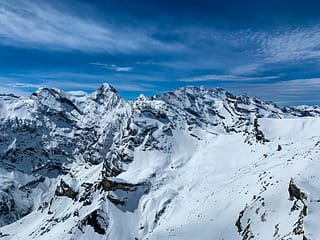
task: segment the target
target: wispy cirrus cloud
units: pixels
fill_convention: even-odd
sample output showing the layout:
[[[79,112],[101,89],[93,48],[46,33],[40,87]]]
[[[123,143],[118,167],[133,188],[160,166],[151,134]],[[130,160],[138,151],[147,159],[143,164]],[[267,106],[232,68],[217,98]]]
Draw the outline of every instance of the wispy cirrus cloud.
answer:
[[[202,75],[185,78],[179,79],[180,81],[185,82],[197,82],[216,81],[245,81],[264,80],[268,80],[280,78],[277,76],[263,76],[259,77],[251,76],[246,76],[223,74],[209,74],[207,75]]]
[[[316,78],[291,79],[268,83],[258,83],[254,84],[238,82],[238,83],[226,86],[226,88],[236,94],[245,93],[252,95],[258,96],[276,103],[283,106],[289,105],[314,104],[319,105],[320,77],[314,77]],[[303,98],[303,101],[300,99]]]
[[[320,24],[316,24],[312,26],[294,27],[284,27],[273,30],[265,31],[253,31],[251,30],[244,33],[247,34],[247,40],[252,43],[255,43],[257,47],[256,52],[259,56],[263,58],[267,62],[285,62],[300,61],[317,58],[320,56]]]
[[[108,64],[104,63],[94,62],[95,63],[90,63],[91,65],[95,65],[108,70],[118,72],[129,72],[133,71],[134,68],[129,66],[119,66],[115,64]]]
[[[156,65],[157,63],[152,59],[147,59],[149,60],[140,61],[136,61],[135,64],[138,65]]]
[[[17,96],[26,96],[30,95],[30,92],[26,91],[23,90],[18,88],[6,87],[0,86],[0,94],[13,94]]]
[[[126,52],[147,51],[151,49],[158,50],[173,50],[179,48],[178,44],[172,45],[165,44],[151,37],[150,30],[146,29],[133,29],[123,26],[117,26],[95,19],[86,17],[70,9],[48,1],[14,0],[10,1],[0,1],[0,43],[7,45],[18,47],[46,49],[68,51],[73,50],[91,52],[107,52],[111,53]]]
[[[277,88],[282,89],[283,89],[287,92],[293,94],[301,94],[301,92],[309,92],[314,91],[319,92],[320,90],[320,77],[315,78],[295,79],[293,79],[285,81],[276,82],[271,85]],[[318,94],[316,100],[318,100],[319,99]]]
[[[189,69],[196,68],[222,70],[229,75],[224,76],[210,75],[201,77],[203,79],[195,79],[198,81],[214,80],[218,77],[222,80],[229,80],[235,78],[249,80],[246,76],[253,76],[252,80],[264,79],[253,77],[260,74],[262,75],[266,72],[272,72],[276,64],[278,68],[302,64],[308,61],[319,62],[320,52],[320,23],[310,26],[301,26],[299,27],[281,26],[271,29],[252,29],[228,31],[213,29],[192,29],[185,34],[188,36],[192,35],[192,31],[197,31],[196,37],[190,37],[193,41],[203,45],[207,52],[204,56],[201,62],[197,62],[199,58],[195,53],[192,59],[188,64],[186,61],[178,62],[178,66],[182,65],[182,69],[190,65]],[[194,45],[194,51],[198,51],[197,45]],[[188,43],[190,49],[193,45]],[[210,54],[211,50],[216,50]],[[172,67],[176,63],[171,63]],[[189,81],[194,81],[190,77]]]
[[[230,72],[235,75],[242,76],[240,75],[245,75],[256,74],[256,73],[261,71],[261,68],[263,68],[263,65],[260,63],[252,63],[248,64],[240,65],[236,67],[230,69]]]
[[[0,44],[18,47],[56,50],[65,51],[75,51],[114,53],[169,52],[179,52],[185,55],[180,65],[197,68],[206,67],[219,67],[219,61],[224,61],[226,69],[229,62],[235,62],[241,57],[247,62],[243,65],[254,65],[257,60],[262,64],[284,61],[294,61],[320,57],[320,25],[307,27],[268,29],[264,31],[251,29],[230,31],[219,29],[215,27],[185,26],[176,26],[170,30],[164,30],[151,26],[147,26],[134,28],[123,24],[119,25],[98,18],[81,15],[67,4],[54,4],[50,1],[12,0],[0,2]],[[132,67],[120,67],[109,65],[108,68],[121,71],[132,71]],[[173,61],[171,65],[178,67],[181,60],[172,57]],[[197,59],[202,59],[207,53],[208,61],[201,61],[194,64]],[[225,54],[232,60],[228,61],[224,59]],[[151,60],[142,64],[155,64]],[[83,6],[80,11],[86,11]],[[234,66],[239,64],[229,64]]]
[[[89,93],[86,92],[81,90],[77,90],[75,91],[70,91],[66,92],[74,96],[83,96]]]
[[[10,87],[19,88],[39,88],[44,86],[40,84],[29,83],[15,82],[13,83],[7,83],[6,85]]]

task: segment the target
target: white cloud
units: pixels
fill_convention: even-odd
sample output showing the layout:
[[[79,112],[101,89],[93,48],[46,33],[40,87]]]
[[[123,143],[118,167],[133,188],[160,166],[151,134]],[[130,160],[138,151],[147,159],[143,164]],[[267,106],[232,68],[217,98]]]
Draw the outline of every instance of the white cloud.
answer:
[[[129,83],[114,83],[113,85],[117,90],[124,91],[134,91],[139,92],[148,91],[152,90],[153,91],[155,89],[155,85],[146,83],[142,83],[133,82]]]
[[[121,66],[120,66],[113,64],[108,64],[96,62],[94,63],[89,63],[92,65],[96,65],[104,69],[107,69],[112,71],[121,72],[132,72],[134,68],[133,67],[125,66],[127,67]]]
[[[320,78],[307,78],[303,79],[292,79],[269,83],[260,83],[252,84],[240,82],[225,87],[236,94],[239,94],[245,92],[252,96],[259,96],[277,103],[281,105],[294,105],[309,104],[313,105],[315,104],[320,105],[319,95],[320,89]]]
[[[268,62],[285,62],[298,61],[317,58],[320,57],[320,25],[315,25],[312,27],[302,27],[291,29],[278,29],[274,31],[268,32],[251,32],[248,37],[250,41],[251,40],[258,44],[258,48],[257,53],[262,55],[266,60]]]
[[[0,85],[0,94],[13,94],[17,96],[26,96],[30,95],[30,92],[26,91],[24,91],[20,89],[9,87],[1,87]]]
[[[70,91],[66,92],[68,93],[75,96],[83,96],[87,94],[87,92],[81,90],[77,90],[75,91]]]
[[[123,26],[114,26],[88,17],[65,8],[62,8],[50,1],[18,0],[0,1],[0,43],[13,46],[20,47],[61,50],[67,51],[74,50],[96,52],[120,52],[147,51],[151,49],[173,50],[179,47],[176,45],[166,45],[152,38],[149,30],[135,29],[130,29]]]
[[[18,88],[39,88],[44,86],[40,84],[26,83],[21,83],[17,82],[19,83],[7,83],[6,85],[11,87]]]
[[[124,67],[114,66],[115,70],[115,71],[120,72],[130,72],[134,69],[131,67]]]
[[[262,65],[259,63],[250,63],[252,64],[248,64],[237,66],[230,70],[231,73],[237,75],[242,75],[255,74],[261,71]]]
[[[140,65],[156,65],[157,64],[153,59],[149,59],[144,61],[139,61],[135,62],[135,64]]]
[[[318,90],[316,91],[320,91],[320,78],[307,78],[303,79],[296,79],[285,81],[278,82],[271,84],[274,86],[285,89],[287,90],[285,91],[296,94],[306,93],[311,90],[313,91]]]
[[[208,75],[203,75],[186,78],[180,79],[180,81],[185,82],[195,82],[214,81],[243,81],[262,80],[267,80],[276,79],[279,77],[277,76],[267,76],[257,77],[247,76],[229,75],[210,74]]]

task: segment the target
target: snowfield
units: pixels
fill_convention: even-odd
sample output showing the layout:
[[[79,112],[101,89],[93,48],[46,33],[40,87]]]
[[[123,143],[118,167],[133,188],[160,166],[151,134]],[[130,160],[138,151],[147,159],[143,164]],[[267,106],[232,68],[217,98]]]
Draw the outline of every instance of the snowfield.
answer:
[[[186,87],[148,99],[142,95],[133,102],[125,102],[112,87],[105,83],[95,92],[79,99],[56,89],[40,89],[29,98],[17,98],[13,96],[0,96],[0,239],[63,239],[160,240],[164,239],[243,240],[256,239],[309,240],[320,239],[319,217],[320,213],[320,107],[291,107],[281,108],[270,102],[246,96],[235,96],[221,89]]]

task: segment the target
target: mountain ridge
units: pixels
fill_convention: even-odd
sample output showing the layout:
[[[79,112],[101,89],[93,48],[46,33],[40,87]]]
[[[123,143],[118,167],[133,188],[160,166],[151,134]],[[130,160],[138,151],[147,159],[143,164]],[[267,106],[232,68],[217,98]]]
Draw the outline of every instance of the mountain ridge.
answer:
[[[304,181],[290,164],[309,168],[318,164],[302,160],[303,164],[290,159],[317,158],[320,138],[314,131],[319,125],[320,107],[279,107],[271,102],[243,95],[235,96],[221,88],[209,89],[202,87],[186,87],[149,98],[140,95],[135,101],[126,102],[110,84],[104,84],[95,91],[82,97],[76,97],[57,89],[41,88],[27,98],[0,95],[0,166],[2,183],[0,187],[0,236],[6,239],[192,239],[198,237],[205,239],[247,239],[303,239],[316,239],[317,230],[313,228],[305,229],[309,208],[316,212],[318,207],[309,197],[318,194],[314,187],[318,174],[306,172]],[[278,201],[285,207],[293,205],[286,213],[273,204],[276,193],[280,189],[282,194],[290,194]],[[242,184],[241,197],[237,205],[233,201],[238,198],[235,189]],[[294,128],[301,129],[300,139],[292,136]],[[222,188],[227,190],[231,202],[225,199]],[[222,215],[223,208],[227,216],[218,220],[213,220]],[[186,208],[185,214],[179,208],[179,204]],[[187,198],[190,191],[198,193]],[[254,185],[254,181],[261,185],[261,189]],[[286,173],[285,166],[292,170]],[[292,221],[293,226],[286,223]]]

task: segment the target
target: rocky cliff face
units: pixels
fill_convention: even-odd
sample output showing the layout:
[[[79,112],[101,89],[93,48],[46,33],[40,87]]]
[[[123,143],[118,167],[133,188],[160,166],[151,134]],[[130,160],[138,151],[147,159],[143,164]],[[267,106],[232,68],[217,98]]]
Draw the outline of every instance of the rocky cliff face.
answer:
[[[186,87],[148,99],[142,95],[132,102],[125,102],[111,85],[105,84],[92,94],[79,98],[74,97],[57,89],[40,89],[28,98],[22,98],[11,95],[0,95],[0,237],[8,239],[216,239],[316,239],[318,232],[314,215],[319,208],[316,182],[319,178],[317,161],[320,138],[316,131],[320,125],[320,111],[318,107],[292,107],[280,108],[271,102],[245,96],[235,96],[221,89]]]

